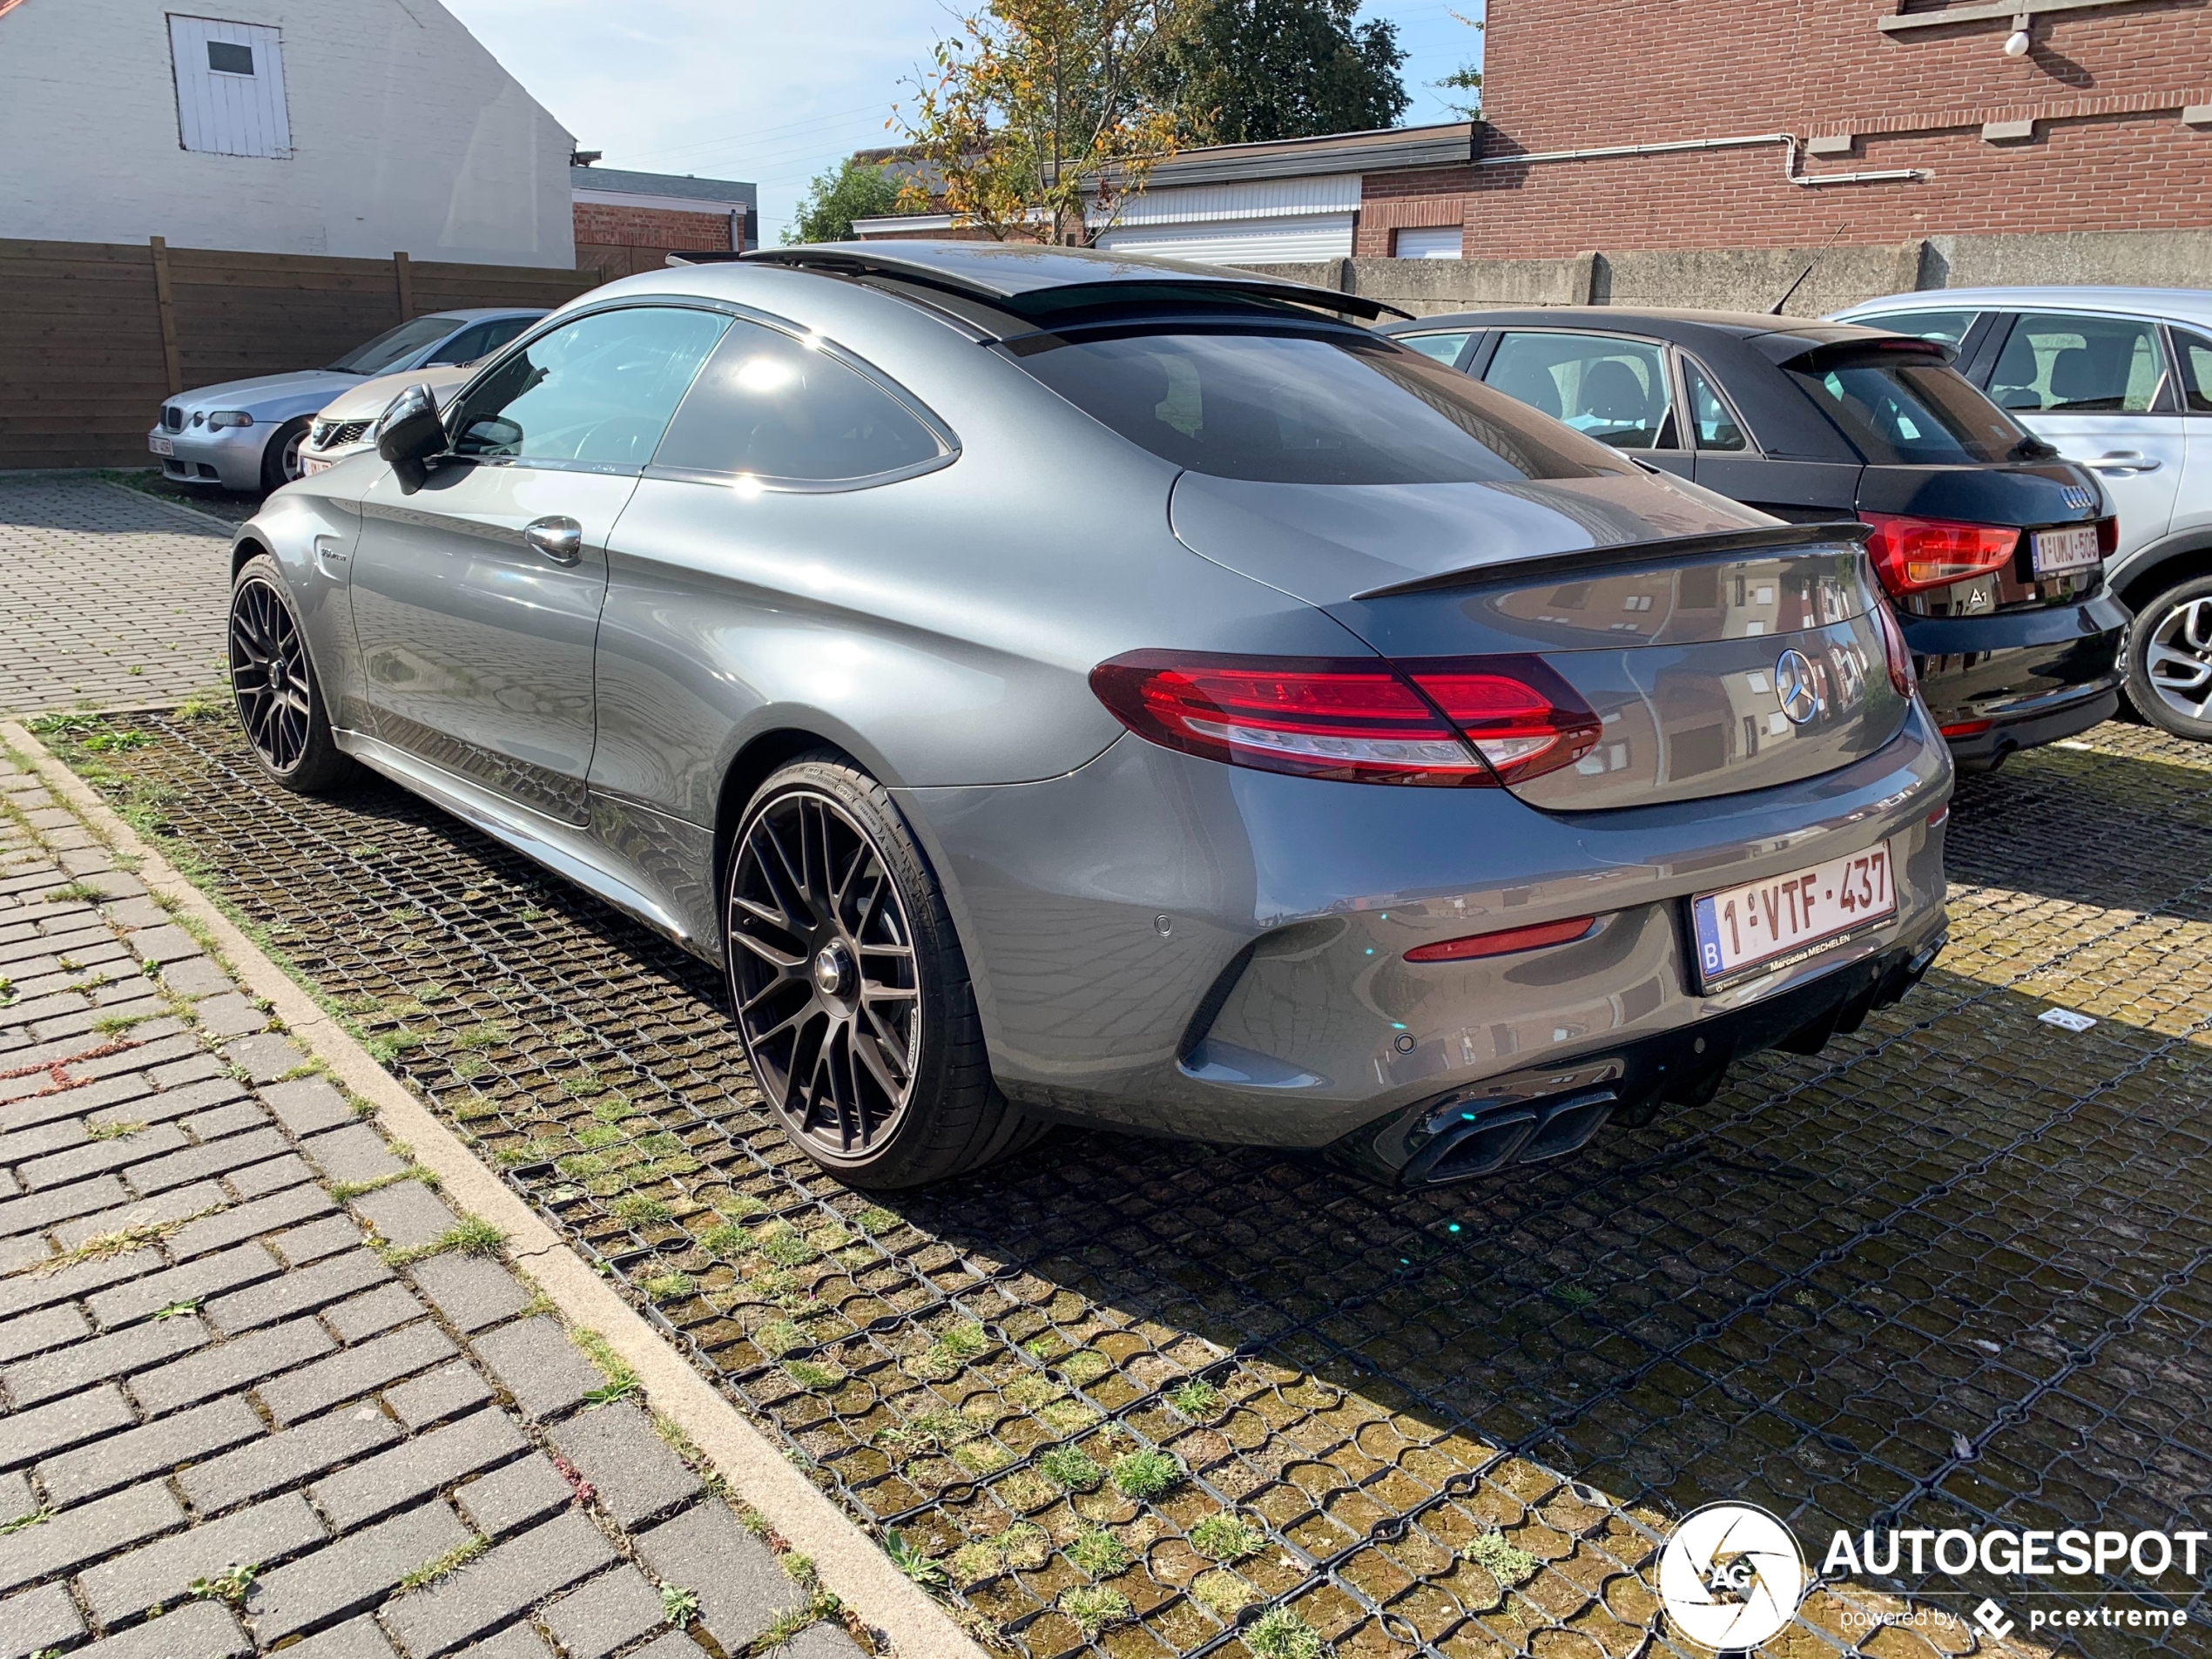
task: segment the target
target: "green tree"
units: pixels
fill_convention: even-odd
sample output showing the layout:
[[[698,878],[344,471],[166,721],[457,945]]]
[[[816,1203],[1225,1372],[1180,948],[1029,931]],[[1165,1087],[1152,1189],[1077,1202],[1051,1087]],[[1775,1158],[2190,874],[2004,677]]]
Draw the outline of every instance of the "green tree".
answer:
[[[1394,25],[1384,19],[1354,24],[1360,0],[1204,0],[1190,27],[1169,52],[1163,85],[1190,132],[1215,143],[1244,143],[1388,127],[1397,123],[1411,100],[1399,73],[1407,54],[1399,46]]]
[[[1466,95],[1465,101],[1453,101],[1451,105],[1458,113],[1472,120],[1480,121],[1482,118],[1480,94],[1483,78],[1480,57],[1464,64],[1457,70],[1435,84],[1438,87]],[[1452,15],[1456,20],[1479,32],[1485,29],[1485,20],[1453,11]]]
[[[899,212],[900,186],[882,167],[850,158],[814,178],[792,223],[785,229],[781,239],[787,245],[851,239],[854,220]]]

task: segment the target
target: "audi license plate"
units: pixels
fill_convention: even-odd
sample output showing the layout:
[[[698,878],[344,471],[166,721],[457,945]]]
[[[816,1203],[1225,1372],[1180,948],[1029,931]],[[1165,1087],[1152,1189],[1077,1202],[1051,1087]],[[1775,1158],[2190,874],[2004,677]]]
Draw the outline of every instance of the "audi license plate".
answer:
[[[1749,974],[1804,961],[1844,938],[1897,914],[1891,847],[1885,844],[1787,874],[1695,897],[1692,903],[1701,991],[1710,992]]]
[[[2034,573],[2039,577],[2049,576],[2096,564],[2101,561],[2097,528],[2093,525],[2033,532],[2031,537]]]
[[[173,442],[168,438],[158,436],[149,436],[149,448],[152,453],[165,456],[173,456],[175,452]]]

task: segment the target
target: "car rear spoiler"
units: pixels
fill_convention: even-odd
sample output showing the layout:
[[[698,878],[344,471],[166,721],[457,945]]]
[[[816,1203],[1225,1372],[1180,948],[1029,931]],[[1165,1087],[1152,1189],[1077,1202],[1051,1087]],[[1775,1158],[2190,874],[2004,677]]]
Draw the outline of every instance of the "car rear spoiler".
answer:
[[[1871,533],[1870,526],[1855,520],[1797,524],[1788,524],[1611,544],[1530,558],[1482,564],[1389,584],[1353,594],[1355,601],[1491,585],[1501,581],[1518,582],[1555,575],[1582,575],[1614,569],[1648,567],[1655,562],[1696,560],[1735,552],[1766,552],[1841,543],[1861,546]]]
[[[1956,360],[1956,348],[1937,341],[1906,335],[1891,335],[1878,338],[1829,341],[1777,361],[1777,366],[1784,370],[1817,374],[1837,367],[1860,366],[1885,361],[1917,362],[1919,366],[1947,365]]]

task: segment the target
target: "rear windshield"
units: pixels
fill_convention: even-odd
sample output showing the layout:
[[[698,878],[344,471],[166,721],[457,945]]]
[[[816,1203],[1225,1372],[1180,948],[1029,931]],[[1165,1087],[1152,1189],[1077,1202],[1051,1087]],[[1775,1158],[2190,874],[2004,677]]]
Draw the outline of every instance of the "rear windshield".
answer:
[[[1027,371],[1105,425],[1170,462],[1203,474],[1258,482],[1366,484],[1525,481],[1624,473],[1633,466],[1597,442],[1423,356],[1384,341],[1355,335],[1165,327],[1158,329],[1020,342],[1008,352]]]
[[[2029,434],[1949,366],[1877,361],[1790,371],[1871,464],[1952,464],[2013,460]]]
[[[460,325],[461,318],[434,315],[416,318],[386,331],[327,366],[333,370],[368,375],[374,375],[411,357],[445,337]]]

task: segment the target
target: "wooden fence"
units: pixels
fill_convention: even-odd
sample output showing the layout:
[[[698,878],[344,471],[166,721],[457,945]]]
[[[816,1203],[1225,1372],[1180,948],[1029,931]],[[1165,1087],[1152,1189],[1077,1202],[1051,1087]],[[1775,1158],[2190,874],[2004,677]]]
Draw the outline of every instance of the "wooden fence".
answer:
[[[0,469],[148,465],[146,436],[166,395],[216,382],[326,364],[401,320],[448,308],[494,306],[556,306],[624,271],[548,269],[411,261],[402,253],[383,260],[171,248],[156,238],[145,246],[0,240]]]

